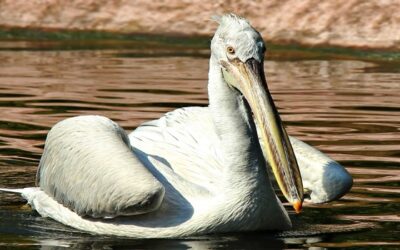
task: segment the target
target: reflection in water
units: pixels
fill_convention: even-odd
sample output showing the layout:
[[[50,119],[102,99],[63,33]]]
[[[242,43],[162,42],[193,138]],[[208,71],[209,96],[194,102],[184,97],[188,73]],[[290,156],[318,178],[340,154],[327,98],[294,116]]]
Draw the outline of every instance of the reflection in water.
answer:
[[[28,208],[22,206],[21,199],[11,194],[0,194],[0,246],[34,246],[116,247],[161,248],[262,248],[266,246],[277,247],[336,247],[378,245],[399,246],[400,174],[400,74],[392,64],[390,69],[362,61],[304,60],[289,61],[282,60],[266,62],[267,81],[289,133],[317,147],[345,165],[355,178],[355,185],[351,192],[339,201],[328,204],[306,206],[302,214],[294,218],[297,230],[281,234],[274,234],[263,232],[217,236],[179,240],[137,240],[92,236],[78,232],[48,219],[39,217]],[[111,118],[128,130],[132,130],[142,122],[160,117],[163,113],[181,106],[207,105],[206,88],[208,61],[204,56],[175,56],[171,53],[166,57],[138,57],[137,52],[129,50],[73,50],[69,51],[29,50],[10,51],[0,46],[0,162],[0,187],[22,187],[34,185],[35,172],[47,132],[52,125],[64,118],[84,114],[100,114]],[[353,232],[358,228],[370,229]],[[338,230],[348,232],[337,234]]]

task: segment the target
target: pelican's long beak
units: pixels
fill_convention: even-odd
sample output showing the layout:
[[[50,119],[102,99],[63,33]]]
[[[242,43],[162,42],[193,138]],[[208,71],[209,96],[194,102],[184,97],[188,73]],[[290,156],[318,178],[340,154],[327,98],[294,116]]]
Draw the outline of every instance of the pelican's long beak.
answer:
[[[249,59],[244,63],[237,59],[227,62],[222,60],[220,64],[224,67],[223,72],[224,79],[242,93],[246,99],[252,111],[256,123],[259,129],[258,131],[265,148],[263,149],[266,159],[271,167],[280,188],[285,197],[293,206],[297,214],[301,211],[303,199],[303,188],[301,176],[295,156],[292,147],[282,123],[267,86],[263,67],[263,63],[253,59]]]

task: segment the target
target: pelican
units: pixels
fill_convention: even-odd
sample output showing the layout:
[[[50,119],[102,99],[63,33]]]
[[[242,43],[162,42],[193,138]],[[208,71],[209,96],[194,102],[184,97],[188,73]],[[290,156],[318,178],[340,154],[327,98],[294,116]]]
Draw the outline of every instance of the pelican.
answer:
[[[265,47],[262,37],[244,18],[229,14],[218,18],[219,25],[212,40],[208,82],[209,106],[181,108],[166,114],[157,120],[146,122],[128,135],[118,124],[103,116],[78,116],[61,121],[49,131],[37,174],[37,187],[1,190],[20,193],[41,216],[51,218],[64,224],[90,233],[138,238],[170,238],[213,233],[261,230],[285,230],[291,228],[291,219],[275,192],[269,176],[273,174],[282,193],[297,213],[301,210],[304,199],[314,203],[326,202],[339,198],[352,187],[352,178],[343,167],[316,149],[295,138],[287,135],[268,89],[263,68]]]

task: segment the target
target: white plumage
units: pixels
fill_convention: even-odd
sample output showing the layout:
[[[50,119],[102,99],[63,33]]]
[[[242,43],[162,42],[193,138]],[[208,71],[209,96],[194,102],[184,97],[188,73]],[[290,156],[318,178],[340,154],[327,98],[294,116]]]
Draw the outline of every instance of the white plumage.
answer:
[[[178,109],[165,115],[159,119],[143,124],[128,136],[116,123],[104,117],[96,116],[83,116],[66,119],[53,127],[48,135],[37,175],[39,187],[14,190],[21,193],[42,216],[50,217],[64,224],[92,233],[144,238],[177,237],[208,233],[259,230],[282,230],[290,228],[291,224],[288,214],[275,194],[267,173],[266,164],[272,165],[265,143],[273,143],[270,138],[258,137],[265,129],[285,142],[284,132],[268,128],[262,123],[257,123],[258,135],[254,119],[259,114],[250,107],[253,103],[236,82],[238,78],[229,78],[231,71],[223,65],[230,63],[241,66],[245,61],[249,70],[257,70],[254,65],[262,65],[264,45],[260,36],[246,20],[233,15],[226,15],[221,18],[220,25],[212,42],[212,53],[210,61],[209,84],[210,107],[193,107]],[[350,189],[353,180],[344,168],[317,150],[294,138],[290,138],[301,172],[304,188],[310,191],[311,202],[319,203],[338,198]],[[276,118],[275,114],[260,113],[266,117]],[[254,81],[262,81],[263,75],[258,78],[250,78]],[[225,47],[234,46],[234,54],[230,47],[226,53]],[[296,195],[290,188],[289,198]],[[263,98],[264,92],[255,93]],[[297,173],[289,171],[295,178]]]

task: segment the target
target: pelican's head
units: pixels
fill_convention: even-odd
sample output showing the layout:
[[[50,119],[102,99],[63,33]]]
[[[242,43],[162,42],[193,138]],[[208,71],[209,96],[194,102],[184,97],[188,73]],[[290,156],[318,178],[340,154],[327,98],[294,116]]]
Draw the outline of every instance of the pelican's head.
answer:
[[[224,81],[232,88],[236,89],[246,100],[253,114],[253,117],[258,128],[258,132],[264,146],[263,150],[265,157],[272,169],[281,190],[287,199],[293,206],[296,212],[300,212],[302,206],[303,196],[303,188],[300,173],[293,150],[274,103],[268,89],[264,73],[263,65],[265,49],[265,45],[261,36],[249,23],[247,20],[232,14],[222,16],[219,20],[219,26],[211,43],[211,49],[212,57],[216,60],[220,67]]]

